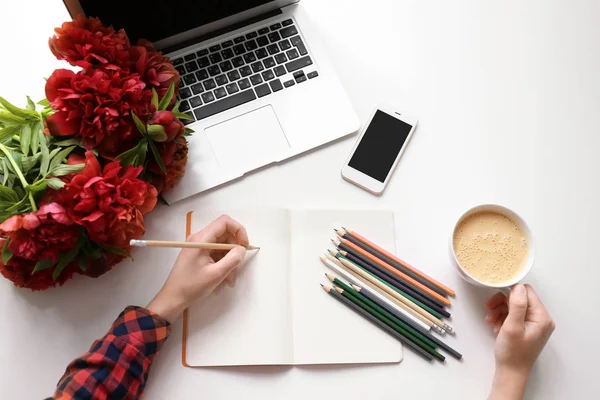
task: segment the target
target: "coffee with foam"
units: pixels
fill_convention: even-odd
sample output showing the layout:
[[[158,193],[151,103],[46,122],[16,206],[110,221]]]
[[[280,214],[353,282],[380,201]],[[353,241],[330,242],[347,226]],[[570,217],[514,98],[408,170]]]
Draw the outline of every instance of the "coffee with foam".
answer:
[[[453,245],[456,256],[462,267],[474,278],[483,283],[492,284],[500,284],[512,281],[520,275],[527,263],[529,252],[529,248],[525,231],[519,224],[512,219],[500,213],[492,211],[483,211],[474,213],[465,217],[455,229],[453,237]]]

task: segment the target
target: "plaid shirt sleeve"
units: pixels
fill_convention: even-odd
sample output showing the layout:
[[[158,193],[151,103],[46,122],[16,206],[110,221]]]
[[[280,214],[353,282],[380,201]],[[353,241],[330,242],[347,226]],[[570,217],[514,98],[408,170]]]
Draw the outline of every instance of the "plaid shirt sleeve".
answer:
[[[153,360],[170,333],[171,327],[169,323],[157,315],[146,309],[133,306],[129,306],[121,313],[105,336],[95,342],[89,351],[71,362],[59,382],[53,398],[57,400],[112,399],[139,399],[144,389],[148,376],[149,369]]]

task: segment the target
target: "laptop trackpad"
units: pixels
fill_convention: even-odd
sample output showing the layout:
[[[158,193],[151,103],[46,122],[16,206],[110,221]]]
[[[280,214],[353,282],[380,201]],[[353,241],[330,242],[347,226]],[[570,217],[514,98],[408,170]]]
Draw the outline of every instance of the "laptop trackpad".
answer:
[[[242,174],[283,158],[289,152],[290,146],[277,118],[272,106],[268,105],[261,108],[223,122],[205,129],[205,133],[210,143],[221,168],[227,173]]]

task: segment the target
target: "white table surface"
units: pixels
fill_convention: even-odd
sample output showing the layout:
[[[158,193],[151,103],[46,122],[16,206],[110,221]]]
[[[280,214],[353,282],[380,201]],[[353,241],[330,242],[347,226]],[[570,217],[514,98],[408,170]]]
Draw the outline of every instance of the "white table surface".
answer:
[[[187,369],[181,366],[181,322],[177,323],[172,334],[152,368],[145,399],[246,399],[369,398],[483,399],[487,394],[493,372],[493,336],[484,322],[483,302],[491,292],[469,286],[458,278],[448,261],[447,242],[453,221],[463,210],[477,203],[496,202],[512,207],[528,221],[536,237],[537,262],[527,281],[535,286],[557,323],[557,330],[537,363],[526,396],[533,399],[581,399],[598,393],[600,385],[595,373],[599,352],[593,342],[600,328],[599,320],[589,318],[600,278],[597,251],[600,240],[600,159],[596,153],[600,147],[600,3],[593,0],[534,0],[528,1],[428,0],[328,1],[302,0],[331,55],[358,115],[363,122],[376,102],[386,102],[419,119],[419,127],[385,194],[379,199],[343,181],[338,173],[355,139],[347,139],[203,195],[152,212],[146,219],[147,237],[157,239],[183,239],[184,214],[190,209],[251,206],[303,208],[390,208],[396,212],[397,253],[457,290],[451,321],[459,334],[449,342],[464,353],[464,360],[430,365],[407,350],[400,365]],[[13,287],[11,283],[0,278],[0,399],[40,398],[51,394],[67,363],[103,334],[126,304],[146,305],[168,274],[177,250],[149,249],[135,253],[135,263],[125,262],[99,279],[76,278],[60,289],[34,293]],[[53,59],[46,40],[67,15],[60,0],[4,2],[0,19],[0,95],[23,105],[25,93],[41,99],[45,77],[64,64]]]

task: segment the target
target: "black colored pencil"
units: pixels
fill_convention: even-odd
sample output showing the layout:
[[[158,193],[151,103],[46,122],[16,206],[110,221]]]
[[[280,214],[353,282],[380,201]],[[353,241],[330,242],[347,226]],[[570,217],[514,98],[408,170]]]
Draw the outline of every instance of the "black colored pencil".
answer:
[[[411,348],[421,356],[429,361],[433,360],[432,356],[424,350],[388,326],[366,311],[350,301],[334,290],[329,287],[321,285],[326,292],[334,298],[366,319],[403,343]]]
[[[462,355],[452,348],[437,338],[429,332],[408,319],[401,314],[396,312],[397,311],[393,309],[376,297],[371,295],[368,291],[364,291],[359,287],[358,291],[355,289],[358,293],[377,304],[384,309],[397,318],[403,321],[414,329],[418,331],[429,339],[441,348],[447,352],[453,357],[457,359],[461,359]]]
[[[377,276],[396,288],[412,297],[416,300],[427,306],[435,312],[439,314],[438,318],[449,318],[451,314],[445,310],[443,305],[438,300],[434,299],[427,294],[421,291],[417,288],[397,277],[388,271],[382,268],[346,246],[340,243],[340,249],[347,252],[347,258],[351,261],[365,269],[369,272]]]
[[[386,256],[370,246],[357,239],[351,235],[346,232],[342,237],[347,240],[350,241],[378,258],[383,261],[404,273],[434,291],[445,297],[448,296],[447,292],[406,268],[400,264]]]

